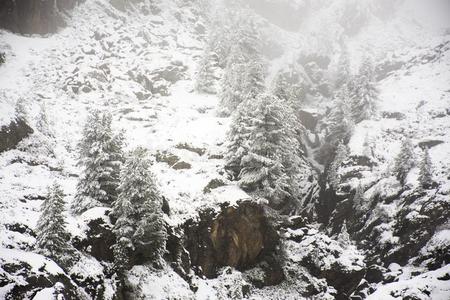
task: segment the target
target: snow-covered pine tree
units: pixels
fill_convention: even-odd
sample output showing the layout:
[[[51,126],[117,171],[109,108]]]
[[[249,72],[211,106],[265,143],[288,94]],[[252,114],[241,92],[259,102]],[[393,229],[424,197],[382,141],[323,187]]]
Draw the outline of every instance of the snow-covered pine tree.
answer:
[[[246,191],[253,192],[269,200],[271,204],[276,205],[283,204],[287,200],[294,200],[298,195],[296,177],[299,173],[299,169],[301,164],[300,151],[301,148],[296,135],[296,125],[292,111],[285,102],[270,94],[260,94],[255,100],[255,105],[251,108],[253,112],[249,129],[248,148],[245,154],[241,159],[241,170],[238,177],[240,186]]]
[[[82,166],[82,172],[77,187],[77,193],[71,207],[73,212],[77,213],[81,213],[92,207],[101,206],[109,206],[117,197],[117,188],[119,184],[119,180],[120,168],[123,162],[123,154],[122,150],[123,144],[123,137],[122,133],[115,134],[112,129],[112,117],[110,113],[103,113],[95,109],[88,117],[83,129],[83,136],[79,144],[80,154],[79,164]]]
[[[225,169],[229,171],[234,179],[238,178],[241,168],[241,159],[247,154],[248,148],[248,141],[251,129],[252,113],[252,101],[243,101],[238,107],[233,115],[233,116],[229,131],[227,135],[227,150],[225,156]]]
[[[15,116],[19,119],[23,120],[27,120],[28,118],[27,101],[23,98],[19,98],[16,103],[15,108]]]
[[[337,77],[335,83],[335,88],[340,88],[349,81],[350,77],[351,77],[350,66],[349,53],[348,55],[347,49],[344,48],[341,53],[339,59],[337,67]]]
[[[433,184],[432,171],[432,166],[431,157],[430,157],[428,148],[426,147],[423,152],[423,156],[421,162],[420,160],[419,180],[421,187],[426,189],[430,188]]]
[[[45,103],[44,103],[40,105],[40,108],[37,120],[36,127],[40,133],[44,135],[49,138],[54,138],[54,134],[52,126],[49,120],[48,119],[48,115]]]
[[[197,73],[195,85],[195,90],[200,93],[205,93],[212,94],[216,93],[215,84],[216,79],[214,73],[214,69],[217,65],[217,55],[211,51],[207,45],[204,52],[198,68]]]
[[[118,268],[126,268],[128,251],[133,251],[138,256],[146,259],[157,260],[164,254],[165,245],[167,238],[167,233],[164,224],[162,209],[162,199],[157,189],[153,175],[150,170],[151,163],[148,159],[146,150],[142,148],[137,148],[130,155],[126,161],[121,172],[121,183],[119,189],[120,192],[116,200],[114,201],[112,215],[118,217],[117,221],[114,226],[114,231],[117,237],[118,242],[114,247],[117,254],[119,256],[116,262]]]
[[[410,170],[414,167],[415,163],[414,158],[414,148],[410,139],[406,137],[402,142],[399,154],[398,155],[395,160],[394,170],[393,171],[395,175],[402,185],[405,183],[407,176]]]
[[[364,212],[365,206],[364,193],[364,189],[361,184],[358,184],[358,185],[355,190],[352,201],[353,203],[353,207],[356,212],[360,213]]]
[[[377,110],[378,92],[374,80],[374,75],[373,66],[370,59],[366,58],[361,66],[358,75],[353,80],[353,82],[349,82],[351,115],[355,123],[358,123],[364,120],[368,120],[374,116]]]
[[[53,259],[57,262],[63,265],[70,263],[70,258],[73,253],[73,249],[69,242],[69,235],[66,230],[66,221],[63,214],[65,210],[64,194],[60,185],[55,182],[52,186],[49,187],[46,198],[42,204],[41,209],[41,214],[37,224],[36,233],[37,236],[36,243],[37,252]]]
[[[329,181],[335,191],[340,183],[340,177],[339,172],[338,172],[341,165],[348,157],[348,151],[349,153],[347,146],[342,143],[342,140],[338,145],[336,149],[334,158],[329,167],[328,176]]]
[[[345,248],[351,244],[351,240],[347,228],[346,222],[345,219],[342,225],[341,230],[337,237],[337,240],[340,246]]]

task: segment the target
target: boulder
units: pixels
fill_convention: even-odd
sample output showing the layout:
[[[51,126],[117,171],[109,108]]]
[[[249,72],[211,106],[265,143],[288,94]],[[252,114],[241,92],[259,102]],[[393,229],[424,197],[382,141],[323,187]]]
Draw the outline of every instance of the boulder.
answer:
[[[32,133],[33,133],[33,129],[22,119],[16,119],[9,124],[5,126],[1,126],[0,131],[0,153],[14,148],[18,145],[18,143]]]
[[[65,26],[65,22],[63,16],[64,13],[71,9],[83,0],[23,0],[19,1],[11,0],[4,0],[0,2],[0,27],[17,33],[26,34],[46,34],[56,32],[59,27]]]
[[[275,249],[278,244],[279,238],[278,234],[272,226],[267,217],[264,208],[259,204],[249,201],[243,201],[235,206],[230,206],[224,205],[218,215],[213,209],[206,209],[200,212],[198,221],[191,219],[184,224],[184,230],[185,236],[184,245],[190,254],[191,262],[197,274],[212,278],[216,277],[218,269],[225,266],[233,267],[239,270],[246,270],[265,260],[267,257],[271,257]],[[277,278],[267,279],[271,282],[277,282]]]

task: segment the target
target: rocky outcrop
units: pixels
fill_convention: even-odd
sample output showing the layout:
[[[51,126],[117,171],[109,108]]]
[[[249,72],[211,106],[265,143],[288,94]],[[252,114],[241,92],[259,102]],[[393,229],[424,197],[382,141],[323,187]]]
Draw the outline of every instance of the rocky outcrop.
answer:
[[[0,127],[0,153],[14,148],[17,146],[20,141],[32,133],[33,133],[33,129],[22,119],[13,120],[9,125]]]
[[[207,209],[200,212],[198,221],[192,219],[186,222],[184,226],[185,238],[184,245],[190,255],[192,265],[197,274],[212,278],[216,276],[219,268],[225,266],[230,266],[240,270],[244,270],[254,266],[272,255],[278,243],[279,239],[278,234],[271,225],[262,206],[256,203],[249,201],[244,201],[235,206],[223,206],[218,214],[213,209]]]
[[[11,0],[4,0],[0,2],[0,27],[15,32],[23,34],[44,34],[56,32],[58,28],[65,25],[63,14],[73,8],[76,4],[81,2],[83,0],[23,0],[19,1]]]

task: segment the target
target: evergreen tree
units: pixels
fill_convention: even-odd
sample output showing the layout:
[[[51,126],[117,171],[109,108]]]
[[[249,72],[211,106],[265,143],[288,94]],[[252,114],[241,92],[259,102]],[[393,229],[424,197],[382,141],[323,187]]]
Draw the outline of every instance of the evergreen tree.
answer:
[[[430,157],[428,148],[425,148],[424,150],[422,159],[420,163],[420,167],[419,180],[421,187],[426,189],[430,188],[433,184],[432,171],[432,166],[431,159]]]
[[[347,51],[347,49],[343,49],[343,50],[339,58],[337,69],[337,78],[335,83],[335,87],[338,88],[342,87],[342,86],[348,82],[351,76],[349,55]]]
[[[45,103],[41,104],[40,109],[37,120],[36,127],[39,131],[40,132],[47,137],[52,138],[54,138],[54,134],[51,123],[48,119],[48,115]]]
[[[196,79],[195,88],[196,92],[213,94],[216,92],[215,87],[215,81],[216,79],[214,75],[214,68],[217,61],[217,55],[216,55],[210,51],[209,47],[207,47],[200,62]]]
[[[114,248],[116,255],[116,268],[120,270],[127,267],[129,254],[132,250],[137,256],[149,259],[157,260],[164,254],[165,244],[167,239],[167,235],[164,223],[162,209],[162,199],[155,184],[153,176],[150,170],[151,164],[147,157],[147,152],[141,148],[134,150],[126,161],[120,175],[121,181],[119,189],[120,192],[116,200],[114,201],[112,215],[118,218],[113,229],[116,235],[118,241]]]
[[[378,95],[378,91],[375,85],[374,78],[374,73],[372,64],[370,60],[366,59],[363,63],[360,69],[359,73],[357,77],[353,79],[353,82],[349,83],[350,87],[350,96],[351,114],[353,119],[356,124],[364,120],[367,120],[374,116],[377,110]]]
[[[22,120],[27,120],[28,118],[27,101],[23,98],[21,98],[17,100],[15,107],[15,113],[16,117]]]
[[[347,146],[342,143],[342,140],[338,145],[336,149],[335,155],[333,160],[330,164],[329,168],[328,177],[330,183],[334,189],[335,191],[340,183],[340,180],[339,169],[342,164],[348,157],[348,151],[349,153]]]
[[[344,219],[344,221],[341,228],[341,232],[338,234],[337,239],[338,242],[340,246],[344,248],[350,245],[351,243],[350,235],[349,234],[347,228],[346,222]]]
[[[292,111],[284,102],[273,96],[268,94],[261,94],[255,99],[255,103],[252,109],[251,121],[249,126],[248,145],[245,154],[241,159],[239,178],[239,184],[243,189],[257,194],[267,199],[274,205],[282,204],[286,200],[291,200],[298,196],[298,182],[296,182],[296,177],[299,173],[299,169],[302,163],[300,156],[300,146],[296,134],[296,126]]]
[[[252,116],[252,101],[243,101],[238,107],[233,116],[229,132],[228,133],[227,151],[225,155],[225,169],[229,170],[234,178],[237,178],[241,169],[241,161],[248,151],[248,140],[250,136]]]
[[[405,138],[402,143],[400,151],[398,155],[395,160],[394,171],[393,169],[395,175],[402,185],[405,183],[407,176],[409,172],[415,165],[414,160],[414,149],[411,141],[409,138]]]
[[[352,203],[353,201],[353,208],[354,208],[356,212],[360,213],[364,212],[365,206],[364,194],[364,190],[361,184],[358,184],[354,193]]]
[[[47,196],[41,207],[41,214],[37,224],[36,233],[37,237],[36,242],[37,251],[41,254],[49,257],[62,264],[67,264],[70,260],[70,255],[73,254],[73,249],[69,243],[69,236],[65,229],[66,225],[66,221],[63,214],[65,209],[64,195],[61,186],[55,182],[48,190]]]
[[[79,145],[80,151],[80,158],[79,163],[82,167],[82,174],[77,186],[77,193],[72,204],[72,210],[76,213],[81,213],[90,208],[98,206],[110,205],[117,198],[117,189],[119,182],[119,176],[120,170],[123,160],[123,154],[122,150],[123,142],[123,134],[115,134],[112,129],[112,117],[110,113],[101,114],[97,109],[89,115],[84,127],[82,140]]]

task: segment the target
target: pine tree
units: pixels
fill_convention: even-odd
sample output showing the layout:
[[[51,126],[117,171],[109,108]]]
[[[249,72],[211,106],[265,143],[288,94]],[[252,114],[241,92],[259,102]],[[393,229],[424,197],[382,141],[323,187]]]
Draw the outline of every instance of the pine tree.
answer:
[[[297,187],[296,176],[302,163],[300,157],[300,146],[296,134],[296,125],[293,119],[293,114],[289,107],[284,102],[273,96],[268,94],[260,94],[255,100],[255,105],[251,108],[253,112],[251,118],[249,129],[248,144],[248,148],[245,154],[241,159],[241,170],[238,177],[240,186],[245,190],[252,192],[267,199],[274,205],[282,204],[286,200],[291,200],[298,196]]]
[[[64,195],[61,186],[55,182],[48,190],[47,196],[41,207],[41,214],[37,224],[36,232],[37,238],[36,243],[37,251],[41,254],[49,257],[62,264],[67,264],[70,260],[70,254],[73,253],[73,249],[69,243],[69,236],[65,228],[67,224],[63,214],[65,209]]]
[[[195,88],[196,92],[213,94],[216,92],[215,87],[215,81],[216,79],[214,75],[214,68],[217,61],[217,56],[207,47],[204,52],[202,59],[199,64],[199,68],[198,69],[196,79]]]
[[[353,204],[353,208],[354,208],[356,212],[360,213],[364,212],[365,206],[364,194],[364,190],[361,184],[357,184],[359,185],[357,186],[352,200]]]
[[[123,154],[122,150],[123,144],[123,137],[122,133],[116,134],[112,131],[112,116],[108,113],[102,114],[97,109],[89,115],[84,127],[82,139],[79,144],[80,152],[80,158],[79,163],[83,169],[80,179],[77,186],[77,193],[72,204],[72,210],[76,213],[81,213],[92,207],[101,206],[108,206],[117,198],[117,189],[119,182],[119,176],[120,170],[123,160]]]
[[[225,155],[225,169],[231,172],[232,178],[237,178],[241,169],[241,160],[248,152],[248,140],[250,136],[252,116],[252,101],[245,101],[240,104],[233,115],[230,129],[227,135],[228,142],[227,143],[227,151]]]
[[[346,49],[343,49],[343,50],[339,58],[337,69],[337,78],[335,84],[335,88],[339,88],[341,87],[348,82],[351,76],[349,55]]]
[[[346,221],[344,219],[344,221],[341,228],[341,232],[338,234],[337,239],[338,242],[340,246],[345,248],[351,244],[351,241],[350,236],[347,229]]]
[[[339,169],[342,164],[348,157],[348,148],[340,141],[336,149],[335,155],[333,160],[330,164],[329,168],[328,177],[330,183],[334,189],[335,191],[340,183],[340,180]]]
[[[47,137],[50,138],[54,138],[54,134],[51,123],[48,119],[48,115],[45,103],[41,104],[40,109],[37,120],[36,127],[39,131],[41,133]]]
[[[411,141],[409,138],[405,138],[402,143],[400,151],[398,155],[395,160],[395,164],[393,172],[402,185],[405,183],[407,176],[409,172],[415,165],[414,158],[414,149]]]
[[[353,79],[353,82],[349,83],[350,87],[350,96],[351,114],[353,119],[356,124],[364,120],[368,120],[374,116],[377,110],[378,95],[378,91],[375,85],[374,78],[374,73],[372,64],[370,60],[366,59],[363,63],[360,69],[359,73],[357,77]]]
[[[18,119],[25,120],[25,122],[28,118],[27,101],[23,98],[21,98],[17,100],[15,107],[15,114]]]
[[[433,185],[432,170],[432,166],[431,157],[430,157],[428,148],[425,148],[424,150],[422,159],[420,163],[419,181],[422,188],[428,189],[429,188]]]
[[[137,256],[141,256],[147,259],[157,260],[164,254],[165,244],[167,239],[167,235],[164,223],[162,209],[162,200],[155,184],[153,176],[150,170],[151,164],[147,157],[147,152],[142,148],[137,148],[130,155],[126,162],[120,174],[121,182],[119,189],[120,192],[116,200],[114,201],[112,215],[118,217],[113,230],[116,235],[118,241],[114,248],[117,255],[116,264],[117,269],[125,269],[128,262],[129,253],[133,251]]]

